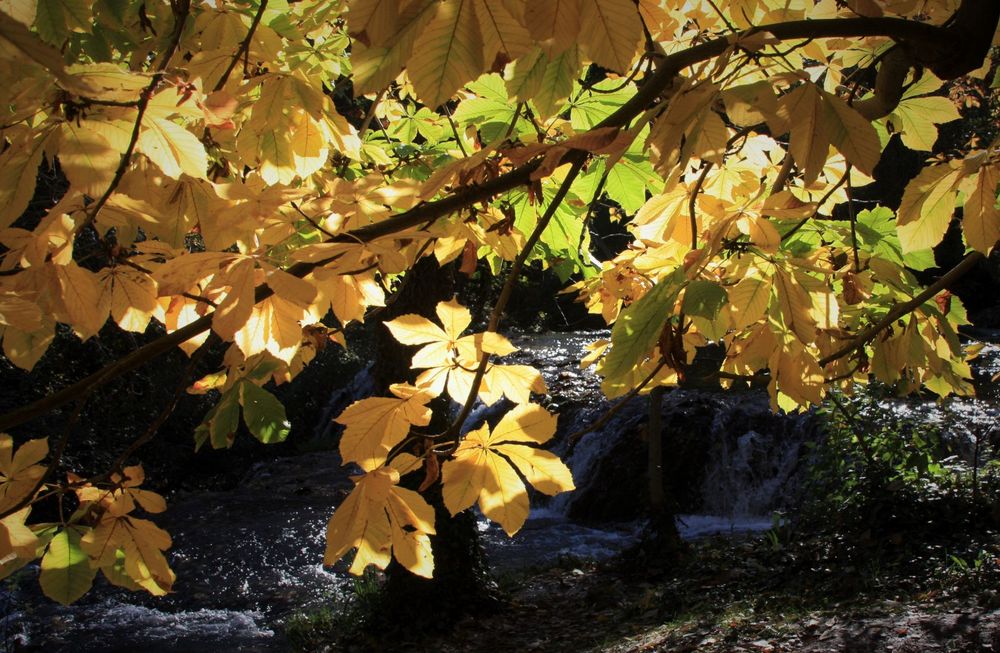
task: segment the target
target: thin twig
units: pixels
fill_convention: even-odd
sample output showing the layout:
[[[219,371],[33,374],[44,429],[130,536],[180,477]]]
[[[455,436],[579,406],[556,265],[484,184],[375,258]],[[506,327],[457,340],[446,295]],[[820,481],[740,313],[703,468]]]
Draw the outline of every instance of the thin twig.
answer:
[[[77,231],[94,222],[98,214],[118,187],[130,164],[140,133],[144,114],[156,88],[159,84],[170,61],[177,49],[190,8],[190,0],[179,0],[171,5],[174,7],[174,27],[166,50],[149,83],[143,90],[137,105],[137,113],[128,145],[121,158],[112,180],[105,192],[86,212],[86,219],[77,227]]]
[[[698,236],[696,207],[697,197],[701,190],[707,177],[713,166],[713,162],[704,160],[701,172],[691,192],[688,205],[691,233],[691,251],[698,250]]]
[[[571,453],[580,439],[585,435],[600,428],[610,420],[615,414],[621,410],[628,401],[640,393],[653,379],[666,364],[666,361],[661,358],[660,362],[640,384],[631,389],[613,406],[602,414],[600,418],[596,420],[588,426],[572,433],[566,437],[569,447],[569,453]]]
[[[562,202],[586,161],[587,155],[583,152],[576,152],[571,168],[542,216],[509,269],[505,283],[491,313],[486,330],[490,332],[497,332],[503,312],[513,292],[514,287],[518,282],[520,273],[526,260]],[[463,407],[459,414],[441,437],[446,440],[454,438],[469,415],[476,400],[481,383],[491,358],[490,354],[484,351]]]
[[[76,406],[66,423],[56,448],[43,474],[27,494],[13,506],[0,513],[1,520],[21,510],[35,501],[36,495],[54,473],[60,462],[68,442],[71,433],[90,395],[89,393],[78,398]]]
[[[976,264],[986,258],[981,252],[971,252],[958,264],[912,299],[896,306],[877,323],[869,327],[856,336],[849,344],[837,351],[819,360],[818,364],[823,367],[863,347],[879,333],[901,317],[915,310],[939,292],[969,272]]]
[[[264,12],[268,4],[268,0],[261,0],[261,3],[252,21],[247,34],[225,70],[213,89],[215,91],[219,91],[224,88],[230,75],[241,58],[244,58],[244,65],[245,75],[247,65],[245,57],[248,57],[249,48],[256,30],[261,21]]]

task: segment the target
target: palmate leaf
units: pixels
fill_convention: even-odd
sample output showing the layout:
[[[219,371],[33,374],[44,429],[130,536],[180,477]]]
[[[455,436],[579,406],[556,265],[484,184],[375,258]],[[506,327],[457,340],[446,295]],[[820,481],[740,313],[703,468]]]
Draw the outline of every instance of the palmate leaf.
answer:
[[[337,509],[328,524],[324,565],[332,565],[353,548],[357,550],[349,572],[359,576],[371,564],[384,570],[393,554],[406,569],[415,574],[429,578],[434,570],[428,535],[434,534],[434,510],[418,493],[398,486],[400,471],[390,467],[380,467],[354,479],[357,486]]]
[[[334,420],[345,426],[340,443],[341,456],[345,462],[355,462],[366,471],[371,471],[383,464],[391,448],[403,440],[413,426],[424,426],[430,423],[431,411],[425,404],[431,399],[431,394],[416,387],[403,384],[393,384],[389,389],[396,397],[374,397],[355,401]]]
[[[426,369],[417,379],[417,386],[427,389],[437,396],[447,389],[449,395],[457,402],[464,402],[471,388],[476,366],[484,352],[503,356],[517,350],[506,338],[494,332],[487,332],[460,336],[471,322],[471,313],[454,300],[437,304],[436,313],[444,328],[419,315],[407,314],[385,323],[396,340],[406,345],[424,345],[413,357],[411,365],[414,369]]]
[[[555,454],[536,447],[552,439],[556,428],[556,417],[536,404],[522,404],[507,412],[491,433],[488,425],[466,434],[453,457],[442,466],[443,496],[446,508],[454,515],[477,502],[486,517],[498,523],[509,535],[513,535],[523,526],[529,511],[528,493],[521,476],[538,491],[551,495],[575,489],[571,472]]]
[[[13,440],[8,434],[0,434],[0,510],[7,510],[25,499],[45,473],[46,467],[38,464],[48,453],[48,443],[46,438],[30,440],[21,445],[15,453]]]

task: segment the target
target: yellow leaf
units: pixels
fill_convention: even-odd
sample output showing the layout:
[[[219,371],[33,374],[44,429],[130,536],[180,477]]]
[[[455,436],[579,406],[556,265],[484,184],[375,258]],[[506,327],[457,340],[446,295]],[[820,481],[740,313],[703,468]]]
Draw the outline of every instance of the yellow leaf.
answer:
[[[807,291],[799,284],[790,273],[780,267],[775,267],[775,274],[774,281],[780,310],[786,327],[793,332],[804,343],[811,343],[815,341],[816,335],[816,323],[812,316],[812,301]]]
[[[966,200],[962,223],[966,241],[970,247],[988,255],[1000,238],[1000,212],[997,208],[997,187],[1000,182],[1000,169],[994,165],[987,165],[980,169],[975,189]]]
[[[23,331],[13,326],[5,327],[3,335],[3,347],[4,353],[11,362],[21,368],[30,371],[45,352],[54,338],[55,322],[50,316],[43,316],[41,328],[30,331]]]
[[[124,330],[140,333],[144,332],[153,314],[157,309],[157,287],[151,276],[143,272],[123,266],[111,267],[98,272],[98,280],[102,289],[101,305],[108,305],[112,319]]]
[[[359,400],[347,407],[334,421],[345,426],[340,443],[341,456],[345,462],[355,462],[366,471],[370,471],[384,464],[389,451],[406,437],[412,426],[424,426],[430,423],[431,411],[425,404],[431,399],[430,393],[409,385],[395,384],[389,388],[395,397],[376,397]]]
[[[825,107],[821,93],[813,83],[804,83],[779,99],[778,115],[789,125],[790,131],[789,149],[797,165],[803,170],[806,184],[811,184],[816,180],[828,157],[830,140],[826,133]]]
[[[374,44],[362,47],[365,41],[355,40],[352,45],[351,62],[354,75],[354,93],[359,96],[379,91],[389,85],[399,74],[406,65],[414,49],[414,42],[423,29],[434,17],[439,4],[438,0],[413,0],[406,4],[404,9],[396,15],[394,33],[382,44]]]
[[[61,140],[59,150],[59,162],[68,179],[81,191],[93,197],[98,197],[103,194],[114,177],[121,158],[120,154],[112,147],[104,137],[94,132],[71,123],[62,123],[61,128]]]
[[[491,405],[504,396],[514,403],[520,404],[529,403],[531,393],[544,394],[548,391],[541,373],[533,367],[526,365],[492,365],[485,375],[478,395],[487,405]]]
[[[368,306],[385,306],[384,293],[371,273],[352,275],[343,275],[325,268],[320,268],[313,271],[312,277],[316,283],[318,291],[325,302],[329,304],[335,315],[342,325],[346,325],[353,321],[363,321]]]
[[[92,97],[105,101],[124,102],[133,102],[138,100],[142,91],[150,84],[150,75],[130,71],[113,63],[90,63],[88,64],[75,64],[67,67],[67,72],[84,85],[92,89]]]
[[[581,0],[551,0],[547,2],[528,2],[525,8],[523,24],[527,27],[533,39],[537,42],[552,40],[551,53],[556,54],[574,44],[581,30]]]
[[[61,304],[68,322],[84,340],[98,333],[107,318],[107,312],[101,313],[101,291],[95,274],[71,262],[67,265],[50,265],[49,269],[56,290],[59,294],[57,301]]]
[[[31,511],[31,507],[26,507],[0,520],[0,561],[0,565],[6,566],[9,559],[13,556],[23,562],[31,561],[36,557],[36,553],[40,540],[30,528],[24,524]],[[0,578],[4,577],[6,569],[0,566]]]
[[[207,252],[186,253],[170,260],[158,267],[154,273],[153,277],[157,284],[161,296],[178,295],[189,290],[197,283],[218,273],[240,257],[229,252]]]
[[[407,73],[419,100],[433,109],[444,103],[460,88],[480,75],[484,71],[482,38],[473,8],[474,0],[444,0],[439,3],[434,17],[414,42],[414,53],[407,63]]]
[[[901,246],[904,253],[929,249],[937,245],[944,236],[953,214],[957,197],[958,187],[963,175],[962,168],[949,165],[939,165],[925,168],[907,185],[898,211],[896,224]]]
[[[770,281],[754,277],[747,277],[728,290],[728,296],[732,312],[733,327],[737,329],[743,329],[758,322],[765,315],[770,299],[772,285]]]
[[[39,136],[32,140],[21,143],[15,142],[0,154],[0,227],[4,228],[8,226],[22,214],[27,207],[35,191],[38,169],[42,160],[45,137]]]
[[[543,59],[547,59],[540,81],[540,86],[532,97],[538,111],[539,116],[546,119],[556,114],[562,106],[562,101],[568,97],[572,90],[572,86],[580,67],[579,48],[574,45],[549,58],[543,55]]]
[[[642,23],[635,2],[631,0],[583,0],[581,16],[581,33],[588,35],[581,42],[586,56],[602,67],[620,73],[627,73],[630,69],[643,38]]]
[[[207,179],[208,160],[205,148],[195,135],[183,127],[163,118],[154,118],[143,122],[143,128],[137,142],[137,150],[144,154],[168,176],[178,180],[182,174],[201,179]]]
[[[256,267],[253,258],[245,257],[234,261],[214,277],[210,287],[215,288],[229,287],[225,297],[218,305],[213,314],[212,328],[220,337],[227,341],[232,340],[236,332],[245,326],[253,312],[255,301],[255,287]],[[245,356],[253,355],[243,349]]]
[[[396,30],[399,11],[399,0],[352,0],[348,16],[349,33],[352,37],[369,46],[377,46],[386,45]]]
[[[827,110],[824,115],[825,133],[834,147],[843,154],[847,161],[867,175],[872,175],[875,167],[881,156],[881,144],[874,128],[862,115],[837,96],[822,91],[824,103]]]
[[[304,112],[298,112],[291,126],[291,140],[290,144],[295,170],[299,177],[304,178],[320,170],[326,163],[329,156],[329,143],[327,135],[320,125]]]
[[[290,363],[298,351],[302,341],[301,320],[307,315],[304,309],[278,296],[271,296],[254,306],[252,314],[244,326],[237,331],[233,340],[247,358],[263,351],[267,351],[280,360]]]
[[[475,0],[475,11],[482,37],[483,53],[483,62],[489,70],[497,71],[502,70],[504,64],[513,61],[529,51],[532,45],[531,37],[527,30],[508,10],[503,3],[487,0]]]
[[[29,30],[25,24],[0,11],[0,38],[11,44],[18,51],[28,59],[40,65],[51,73],[65,90],[82,95],[96,95],[95,89],[84,82],[70,75],[66,70],[64,60],[59,50],[45,43]],[[18,12],[21,16],[25,16],[27,12],[22,10]]]
[[[530,445],[543,444],[553,437],[556,427],[556,417],[535,404],[520,404],[507,413],[492,432],[485,426],[466,435],[451,459],[445,462],[442,468],[443,494],[445,505],[453,515],[469,507],[477,501],[484,515],[501,525],[509,535],[515,534],[523,525],[530,509],[527,492],[518,471],[539,491],[551,495],[574,489],[571,472],[555,455]]]
[[[411,364],[413,368],[428,368],[417,378],[417,384],[439,394],[447,387],[449,395],[456,401],[461,403],[465,401],[470,390],[474,371],[483,352],[501,355],[509,354],[516,350],[505,337],[490,332],[459,336],[471,322],[471,316],[468,310],[453,300],[437,304],[436,312],[445,329],[418,315],[408,314],[385,323],[399,343],[411,345],[426,345],[414,354]]]
[[[1,294],[0,299],[0,326],[13,326],[23,331],[31,331],[42,327],[42,313],[37,303],[24,299],[13,294]]]
[[[370,563],[382,569],[387,566],[392,552],[405,568],[418,575],[430,577],[434,568],[427,535],[434,534],[434,510],[418,493],[398,486],[399,472],[393,468],[381,467],[355,478],[356,485],[353,491],[338,508],[328,523],[324,565],[332,565],[354,547],[357,551],[349,572],[359,576]]]
[[[0,511],[5,511],[26,498],[46,472],[46,467],[38,464],[48,453],[48,444],[45,438],[30,440],[26,442],[14,452],[13,438],[6,434],[0,434]]]

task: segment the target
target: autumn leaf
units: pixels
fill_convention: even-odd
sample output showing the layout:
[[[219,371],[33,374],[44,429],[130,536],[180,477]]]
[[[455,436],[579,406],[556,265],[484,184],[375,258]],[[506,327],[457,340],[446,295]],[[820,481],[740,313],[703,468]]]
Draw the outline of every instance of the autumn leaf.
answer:
[[[385,323],[396,340],[405,345],[425,345],[414,355],[411,364],[414,369],[426,369],[417,379],[417,386],[430,389],[436,397],[447,388],[448,394],[457,402],[464,402],[470,389],[475,367],[484,352],[503,356],[516,350],[505,337],[492,332],[481,333],[465,336],[460,335],[471,322],[471,313],[454,300],[437,304],[436,313],[444,328],[419,315],[408,314]]]
[[[48,443],[46,438],[29,440],[20,446],[15,453],[13,439],[8,434],[0,434],[0,511],[4,511],[16,505],[27,497],[47,471],[46,467],[38,464],[48,453]]]
[[[954,212],[958,191],[958,187],[963,175],[962,167],[950,165],[939,165],[925,168],[906,186],[897,215],[897,230],[903,253],[924,250],[936,246],[943,238]]]
[[[444,503],[453,516],[477,502],[484,515],[502,526],[509,535],[513,535],[523,526],[529,511],[528,493],[521,476],[538,491],[550,495],[574,489],[571,472],[555,454],[536,447],[552,439],[556,428],[556,417],[536,404],[521,404],[508,412],[491,432],[487,424],[467,434],[461,442],[453,457],[444,463],[442,470]]]
[[[627,73],[642,41],[642,23],[635,4],[632,0],[582,0],[581,23],[580,31],[588,36],[583,42],[586,55],[600,66],[619,73]]]
[[[168,176],[178,180],[182,173],[197,178],[205,179],[208,165],[207,154],[203,145],[193,133],[171,121],[161,118],[154,118],[143,123],[145,127],[141,133],[137,142],[137,150],[144,154]]]
[[[31,511],[31,507],[26,507],[20,510],[0,519],[0,579],[5,577],[24,564],[34,559],[37,555],[36,551],[40,543],[39,539],[31,529],[24,524]]]
[[[158,310],[156,283],[149,274],[124,266],[113,267],[98,272],[97,279],[101,287],[101,305],[106,306],[113,320],[124,330],[141,333],[145,331],[153,315]]]
[[[407,73],[420,100],[430,107],[437,107],[447,100],[464,84],[478,77],[485,69],[483,61],[483,41],[475,14],[473,0],[445,0],[438,3],[435,15],[414,42],[414,55],[407,63]]]
[[[980,169],[974,190],[967,199],[965,204],[962,223],[966,241],[973,248],[988,255],[1000,238],[1000,211],[997,207],[997,188],[1000,183],[1000,171],[995,165],[987,165]]]
[[[398,486],[399,472],[394,468],[381,467],[355,478],[356,487],[338,508],[328,523],[324,565],[332,565],[352,549],[357,549],[349,571],[358,576],[371,564],[384,570],[393,554],[402,566],[417,575],[430,578],[434,569],[428,535],[434,534],[434,510],[418,493]]]
[[[334,421],[345,426],[340,443],[341,456],[345,462],[355,462],[366,471],[371,471],[385,463],[389,451],[406,437],[412,426],[426,426],[431,420],[431,410],[425,405],[431,398],[430,392],[405,384],[393,384],[389,389],[395,397],[375,397],[358,400],[346,408]]]

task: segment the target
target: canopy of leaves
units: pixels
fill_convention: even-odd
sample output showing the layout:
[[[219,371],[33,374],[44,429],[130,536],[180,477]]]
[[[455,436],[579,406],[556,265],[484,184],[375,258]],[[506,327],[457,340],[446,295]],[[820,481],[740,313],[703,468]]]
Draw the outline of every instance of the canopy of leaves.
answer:
[[[400,343],[414,347],[415,382],[350,405],[340,416],[343,459],[364,472],[329,524],[326,564],[356,550],[351,570],[386,566],[392,556],[415,574],[432,574],[433,511],[418,492],[398,485],[401,476],[423,469],[422,491],[437,483],[452,513],[474,505],[513,534],[528,515],[527,485],[550,494],[573,489],[566,466],[540,446],[553,436],[556,418],[531,400],[547,390],[537,369],[494,361],[515,349],[497,330],[525,264],[554,270],[612,331],[588,356],[610,397],[684,382],[697,348],[713,341],[724,349],[721,382],[766,378],[773,407],[792,411],[874,377],[904,392],[923,387],[941,395],[972,392],[957,331],[965,310],[943,287],[993,250],[1000,235],[997,143],[972,144],[931,159],[907,185],[899,209],[856,206],[853,190],[870,182],[890,137],[917,151],[933,152],[939,126],[961,117],[941,83],[969,72],[982,78],[998,18],[995,3],[951,0],[721,0],[714,3],[644,0],[335,0],[203,2],[184,0],[0,1],[0,337],[5,358],[28,371],[45,355],[59,323],[86,340],[110,323],[137,334],[157,325],[166,335],[75,386],[0,419],[7,429],[77,397],[175,346],[192,356],[209,340],[226,343],[224,359],[189,391],[219,395],[195,436],[197,446],[230,447],[242,425],[262,443],[281,441],[289,431],[284,409],[267,386],[290,381],[329,343],[348,347],[343,328],[382,310],[422,256],[507,275],[485,331],[469,334],[470,312],[456,301],[438,303],[434,317],[406,314],[384,324]],[[107,473],[66,478],[45,440],[0,437],[0,563],[4,574],[40,557],[42,589],[55,600],[70,603],[86,591],[98,569],[113,583],[162,595],[175,580],[164,556],[170,536],[133,512],[165,509],[159,496],[141,489],[142,467],[126,466],[140,438]],[[925,290],[911,271],[928,268],[959,207],[967,258]],[[590,254],[590,225],[596,213],[610,209],[633,241],[599,262]],[[460,434],[474,400],[494,404],[504,397],[515,405],[498,423]],[[33,520],[33,501],[73,494],[80,507],[57,525]],[[38,171],[58,169],[69,184],[63,196],[32,204]],[[431,434],[428,402],[445,395],[463,407],[453,425]]]

